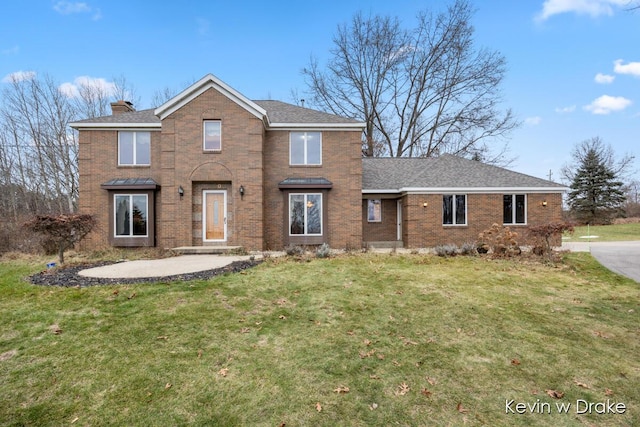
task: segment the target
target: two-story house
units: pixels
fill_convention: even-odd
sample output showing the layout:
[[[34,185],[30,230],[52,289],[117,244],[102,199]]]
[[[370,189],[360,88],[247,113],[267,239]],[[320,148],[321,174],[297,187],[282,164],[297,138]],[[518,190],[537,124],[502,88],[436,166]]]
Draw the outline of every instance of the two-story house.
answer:
[[[210,73],[156,109],[135,111],[130,103],[121,101],[112,104],[113,115],[78,121],[70,125],[79,131],[80,211],[95,215],[99,225],[84,244],[89,247],[118,246],[154,246],[164,248],[191,246],[240,246],[248,250],[281,249],[288,245],[315,245],[327,242],[332,248],[356,248],[382,241],[405,247],[419,247],[475,240],[478,232],[496,222],[523,227],[561,219],[562,185],[449,155],[433,159],[362,159],[361,150],[363,122],[277,101],[251,101]]]

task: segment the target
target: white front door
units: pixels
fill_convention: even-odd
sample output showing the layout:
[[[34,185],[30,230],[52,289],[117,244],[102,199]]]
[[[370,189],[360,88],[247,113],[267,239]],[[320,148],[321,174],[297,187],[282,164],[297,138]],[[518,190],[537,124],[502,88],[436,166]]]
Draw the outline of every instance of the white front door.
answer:
[[[203,193],[203,241],[208,242],[218,242],[227,240],[227,221],[226,190],[205,190]]]

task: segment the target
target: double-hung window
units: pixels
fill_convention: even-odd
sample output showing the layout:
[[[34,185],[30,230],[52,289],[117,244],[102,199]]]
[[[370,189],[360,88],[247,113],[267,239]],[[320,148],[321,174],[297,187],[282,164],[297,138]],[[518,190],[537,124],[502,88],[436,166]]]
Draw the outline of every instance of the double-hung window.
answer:
[[[309,236],[314,235],[322,235],[322,194],[311,193],[309,194],[291,193],[289,196],[289,232],[291,236],[298,235],[305,235]]]
[[[443,225],[466,225],[467,221],[466,214],[466,195],[443,195]]]
[[[508,195],[503,195],[503,224],[526,224],[526,195],[522,194],[510,194]]]
[[[150,132],[146,131],[120,131],[118,134],[118,165],[125,166],[146,166],[150,165]]]
[[[114,231],[115,237],[143,237],[148,235],[148,196],[145,194],[114,194],[114,217],[115,221],[114,226]]]
[[[205,120],[203,124],[203,151],[221,151],[221,120]]]
[[[290,165],[322,165],[322,136],[321,132],[290,132]]]

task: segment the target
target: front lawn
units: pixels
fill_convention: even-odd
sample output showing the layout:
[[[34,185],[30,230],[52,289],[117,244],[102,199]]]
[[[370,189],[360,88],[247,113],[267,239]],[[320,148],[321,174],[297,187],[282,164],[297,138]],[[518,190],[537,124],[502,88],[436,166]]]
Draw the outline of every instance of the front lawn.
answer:
[[[599,236],[590,240],[595,242],[600,241],[623,241],[640,240],[640,223],[629,223],[627,224],[618,224],[589,226],[583,226],[575,227],[575,232],[571,235],[565,235],[565,239],[573,241],[586,241],[586,238],[579,238],[582,236]]]
[[[21,279],[39,268],[22,260],[0,263],[0,424],[5,425],[139,425],[150,426],[187,425],[253,426],[528,425],[640,425],[640,285],[606,270],[586,254],[568,254],[562,266],[492,260],[479,257],[442,258],[422,255],[366,254],[305,261],[275,258],[249,270],[204,281],[104,286],[79,289],[36,287]],[[607,401],[625,404],[624,414],[599,414]],[[557,405],[572,405],[562,414]]]

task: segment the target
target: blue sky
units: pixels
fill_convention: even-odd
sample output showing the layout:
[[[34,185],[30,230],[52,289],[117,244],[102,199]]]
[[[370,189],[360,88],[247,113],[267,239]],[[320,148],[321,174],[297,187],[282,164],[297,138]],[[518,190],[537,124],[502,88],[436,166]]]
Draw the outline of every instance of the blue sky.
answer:
[[[123,75],[135,88],[140,101],[136,108],[149,108],[153,93],[166,87],[181,89],[210,72],[251,99],[277,99],[292,103],[292,89],[302,94],[306,88],[300,72],[312,54],[322,62],[328,57],[337,24],[348,22],[355,12],[397,16],[408,27],[414,26],[416,13],[426,7],[437,9],[444,7],[448,2],[403,0],[335,1],[188,1],[176,2],[104,0],[65,1],[55,0],[24,0],[17,2],[4,2],[0,9],[0,89],[11,75],[48,74],[72,97],[75,84],[83,79],[108,88],[114,77]],[[640,136],[640,12],[625,10],[633,0],[472,0],[477,11],[473,20],[477,46],[497,50],[506,57],[508,68],[503,86],[504,106],[512,108],[523,125],[509,136],[510,155],[517,159],[509,168],[532,175],[559,180],[561,167],[570,160],[571,148],[578,142],[597,136],[612,146],[617,155],[629,153],[637,156]]]

